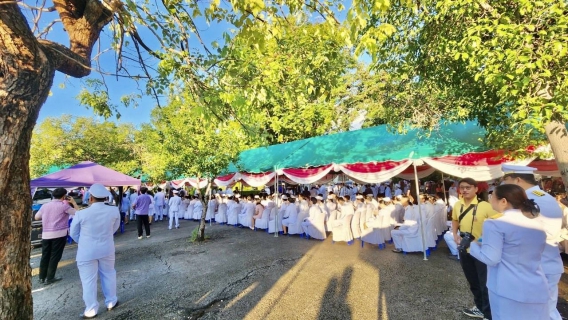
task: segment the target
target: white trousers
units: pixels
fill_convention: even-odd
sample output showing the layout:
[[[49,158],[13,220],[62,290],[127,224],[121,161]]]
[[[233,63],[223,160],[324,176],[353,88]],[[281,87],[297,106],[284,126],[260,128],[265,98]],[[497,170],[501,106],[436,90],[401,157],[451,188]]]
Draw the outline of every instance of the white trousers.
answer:
[[[456,257],[459,253],[457,249],[457,244],[454,239],[453,233],[451,232],[446,232],[443,237],[452,255],[456,255]]]
[[[83,298],[85,305],[84,316],[91,317],[98,313],[99,304],[97,297],[97,276],[100,275],[101,281],[102,291],[105,297],[105,307],[114,307],[117,301],[116,290],[116,272],[114,267],[115,261],[115,256],[111,255],[103,258],[87,261],[78,261],[77,264],[82,285],[83,291]]]
[[[551,320],[561,320],[562,318],[559,313],[557,309],[558,291],[558,284],[560,280],[562,274],[556,274],[552,275],[545,275],[547,279],[548,283],[549,297],[548,307],[549,315]]]
[[[172,229],[173,225],[172,225],[175,218],[175,226],[176,228],[179,227],[179,212],[177,211],[170,211],[169,214],[169,229]]]
[[[304,221],[306,222],[302,222],[301,224],[303,232],[304,233],[307,235],[309,230],[309,225],[310,227],[311,223],[310,221]]]
[[[132,208],[132,206],[129,210],[129,218],[130,220],[134,220],[135,218],[135,209]]]
[[[163,205],[155,205],[155,221],[159,220],[163,220]]]

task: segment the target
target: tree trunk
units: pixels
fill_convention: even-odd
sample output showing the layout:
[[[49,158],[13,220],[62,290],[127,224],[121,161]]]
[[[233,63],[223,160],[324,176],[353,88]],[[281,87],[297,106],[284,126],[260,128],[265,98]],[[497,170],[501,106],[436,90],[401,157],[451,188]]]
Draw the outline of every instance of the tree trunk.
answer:
[[[200,242],[205,240],[205,236],[206,216],[207,209],[208,203],[203,202],[203,197],[200,196],[200,201],[202,202],[203,206],[203,210],[201,220],[200,219],[199,231],[197,239]],[[211,179],[208,179],[208,182],[206,190],[205,195],[209,194],[211,191]],[[199,177],[197,180],[199,185]]]
[[[33,319],[33,306],[31,290],[31,269],[29,264],[31,243],[31,203],[29,164],[31,135],[41,107],[47,98],[54,77],[55,69],[36,41],[17,5],[1,4],[0,9],[0,195],[0,277],[0,319]]]
[[[566,128],[565,123],[560,121],[552,121],[546,124],[545,127],[546,134],[550,144],[564,184],[566,190],[568,190],[568,132]]]

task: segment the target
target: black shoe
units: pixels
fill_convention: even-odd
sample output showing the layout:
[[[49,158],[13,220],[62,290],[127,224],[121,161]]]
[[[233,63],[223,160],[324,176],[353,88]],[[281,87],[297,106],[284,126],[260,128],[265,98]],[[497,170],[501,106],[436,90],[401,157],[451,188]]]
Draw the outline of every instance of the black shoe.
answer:
[[[403,250],[399,249],[393,249],[392,252],[399,253],[403,253]]]
[[[457,255],[448,255],[448,258],[452,260],[459,261],[459,259]]]
[[[114,306],[110,307],[107,307],[107,310],[110,311],[114,309],[119,306],[119,302],[118,299]]]
[[[44,284],[45,283],[45,279],[41,279],[40,277],[39,282],[40,284]]]
[[[95,316],[89,316],[91,317],[85,316],[84,314],[80,316],[82,319],[92,319],[97,317],[99,315],[97,314],[93,315]]]
[[[62,278],[54,278],[52,279],[47,279],[45,282],[46,285],[48,285],[62,280]]]
[[[470,317],[477,318],[484,318],[484,314],[475,306],[469,309],[463,309],[462,312],[466,315]]]

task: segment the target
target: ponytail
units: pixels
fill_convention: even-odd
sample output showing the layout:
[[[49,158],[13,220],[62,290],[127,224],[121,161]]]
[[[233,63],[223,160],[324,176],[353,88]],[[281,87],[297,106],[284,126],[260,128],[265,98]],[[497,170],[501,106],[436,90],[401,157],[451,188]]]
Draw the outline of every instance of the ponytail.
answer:
[[[533,217],[537,217],[540,213],[540,209],[539,207],[533,199],[528,199],[526,200],[525,200],[521,209],[524,213],[529,214]]]

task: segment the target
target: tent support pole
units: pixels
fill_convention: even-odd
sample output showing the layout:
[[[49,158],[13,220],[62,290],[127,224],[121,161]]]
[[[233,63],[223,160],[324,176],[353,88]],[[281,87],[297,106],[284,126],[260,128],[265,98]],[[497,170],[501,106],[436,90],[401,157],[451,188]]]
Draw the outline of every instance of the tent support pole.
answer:
[[[444,197],[444,201],[446,204],[446,205],[448,204],[446,192],[445,187],[445,181],[443,172],[441,172],[442,178],[442,184]]]
[[[423,249],[424,261],[428,261],[426,250],[426,246],[423,226],[424,220],[422,214],[422,210],[420,202],[420,197],[419,182],[417,173],[417,169],[415,161],[413,159],[413,164],[415,180],[416,194],[418,199],[417,200],[418,210],[419,208],[420,225],[421,235],[423,243]]]
[[[274,237],[277,238],[278,236],[279,231],[278,224],[279,204],[279,195],[278,184],[279,182],[277,170],[276,166],[274,167],[274,171],[275,177],[274,175],[275,185],[274,193],[275,197],[275,205],[277,209],[276,211],[275,220],[275,228]],[[270,224],[270,219],[269,222]]]

